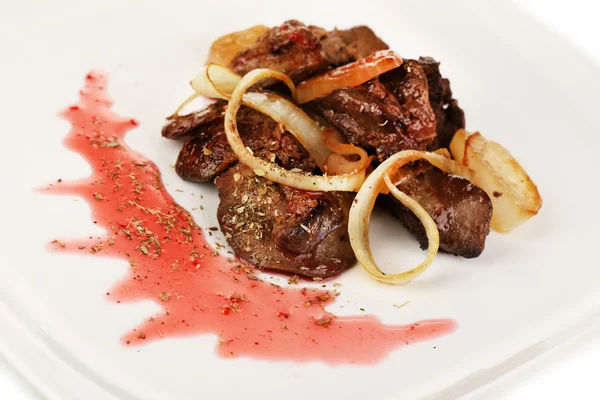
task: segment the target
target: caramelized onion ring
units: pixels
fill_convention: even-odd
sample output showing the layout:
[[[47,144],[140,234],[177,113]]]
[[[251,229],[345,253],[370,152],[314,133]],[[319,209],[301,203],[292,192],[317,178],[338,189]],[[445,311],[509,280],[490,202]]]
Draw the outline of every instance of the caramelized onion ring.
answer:
[[[376,168],[369,176],[357,194],[350,210],[348,230],[351,244],[358,261],[369,274],[379,281],[392,284],[399,284],[408,283],[426,270],[432,263],[437,253],[439,246],[439,234],[436,224],[424,208],[417,202],[399,190],[392,182],[389,176],[407,163],[423,159],[428,161],[435,166],[445,171],[467,177],[471,175],[469,169],[439,154],[413,150],[406,150],[394,154]],[[380,270],[373,257],[369,242],[369,221],[376,199],[382,190],[386,189],[403,204],[413,212],[424,225],[429,243],[427,256],[425,260],[416,267],[404,272],[389,275]]]
[[[491,223],[491,228],[498,232],[507,233],[538,213],[542,205],[542,200],[537,187],[523,168],[513,156],[501,145],[485,138],[479,132],[469,133],[462,129],[457,131],[450,145],[450,151],[457,162],[469,167],[473,170],[473,177],[469,180],[486,192],[492,201],[493,211]]]
[[[253,92],[243,94],[243,104],[264,114],[284,125],[289,132],[298,140],[314,159],[321,171],[334,175],[351,174],[366,168],[371,160],[366,158],[366,152],[359,147],[348,144],[333,149],[328,143],[317,123],[313,120],[300,108],[288,100],[276,94],[267,92]],[[189,83],[197,93],[183,103],[179,110],[199,94],[206,96],[229,100],[234,89],[243,78],[225,67],[214,64],[209,64]],[[337,166],[335,161],[341,161],[335,153],[339,150],[344,155],[358,155],[361,162],[349,162],[343,163],[343,168]],[[284,74],[273,71],[273,77],[284,81],[294,96],[295,88],[293,82]],[[328,165],[336,165],[330,169]]]
[[[398,67],[403,63],[402,58],[395,52],[391,50],[380,50],[365,58],[342,66],[320,75],[314,77],[302,82],[298,86],[298,103],[302,104],[328,94],[339,88],[358,86],[382,74]]]
[[[358,191],[364,181],[365,171],[358,171],[353,174],[344,175],[320,176],[308,173],[289,171],[275,164],[254,156],[252,152],[245,146],[239,134],[237,127],[236,115],[243,102],[245,93],[249,88],[264,79],[271,78],[279,79],[283,75],[288,79],[282,79],[286,84],[291,82],[285,75],[278,72],[266,69],[255,69],[244,76],[232,92],[225,114],[225,131],[228,141],[239,161],[254,170],[256,174],[275,182],[302,190],[331,191]],[[294,94],[293,84],[288,85]]]
[[[365,170],[370,164],[373,158],[362,148],[347,143],[339,132],[331,128],[327,128],[322,131],[322,135],[325,145],[331,152],[326,160],[326,171],[330,174],[339,175],[352,173],[355,171]],[[358,157],[359,160],[351,161],[346,158],[353,156]]]

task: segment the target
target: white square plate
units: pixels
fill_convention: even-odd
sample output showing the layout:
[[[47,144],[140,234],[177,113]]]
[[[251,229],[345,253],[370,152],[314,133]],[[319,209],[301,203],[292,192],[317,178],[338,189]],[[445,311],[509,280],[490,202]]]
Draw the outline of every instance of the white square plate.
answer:
[[[255,397],[292,399],[341,397],[345,399],[451,397],[469,393],[596,322],[600,315],[600,271],[597,259],[590,251],[600,238],[600,218],[593,208],[598,197],[596,153],[600,123],[596,114],[600,84],[595,67],[506,2],[496,1],[344,2],[343,8],[330,2],[230,1],[203,3],[196,1],[119,1],[85,2],[63,0],[50,3],[2,5],[0,42],[3,50],[0,103],[3,114],[2,178],[0,294],[0,351],[49,399],[178,399]],[[483,255],[472,261],[441,254],[428,272],[407,286],[395,287],[374,283],[358,266],[335,280],[345,285],[339,300],[327,309],[339,314],[361,314],[360,307],[388,323],[403,324],[423,319],[453,318],[460,326],[452,335],[398,349],[374,366],[259,361],[251,359],[221,359],[215,354],[216,336],[210,335],[165,340],[130,349],[119,344],[119,337],[160,308],[152,302],[118,305],[105,302],[104,292],[126,273],[128,266],[119,260],[48,253],[44,247],[51,239],[102,233],[89,221],[89,207],[71,197],[43,196],[32,189],[53,181],[86,176],[91,170],[81,158],[63,148],[61,141],[70,127],[55,114],[74,101],[87,71],[99,67],[109,72],[109,90],[117,113],[140,120],[140,126],[126,137],[129,145],[157,163],[175,200],[189,210],[197,206],[197,193],[205,194],[204,210],[191,213],[201,227],[215,226],[216,192],[210,185],[195,185],[181,181],[169,165],[174,163],[180,144],[162,139],[159,133],[165,116],[189,93],[187,82],[196,73],[213,38],[254,24],[277,25],[289,17],[328,28],[366,24],[404,57],[431,56],[442,61],[442,73],[451,79],[453,92],[465,111],[468,130],[477,130],[508,147],[536,182],[545,201],[540,215],[508,235],[490,234]],[[399,258],[409,263],[423,256],[414,240],[389,216],[377,215],[371,233],[377,258],[391,269]],[[410,300],[401,310],[392,306]]]

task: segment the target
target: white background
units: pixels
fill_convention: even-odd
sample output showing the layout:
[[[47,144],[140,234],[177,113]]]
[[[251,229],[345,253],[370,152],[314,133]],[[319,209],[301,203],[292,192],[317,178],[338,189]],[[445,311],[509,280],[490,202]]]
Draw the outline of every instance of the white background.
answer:
[[[510,376],[484,395],[484,398],[517,399],[533,399],[537,398],[552,399],[574,398],[579,399],[600,399],[600,387],[597,383],[597,371],[600,364],[600,327],[586,333],[583,337],[528,367]],[[597,19],[600,14],[600,5],[594,0],[547,1],[539,0],[515,0],[519,5],[542,21],[550,28],[560,33],[565,39],[585,53],[600,66],[600,28]],[[0,355],[0,400],[24,400],[43,399],[40,395],[18,375]]]

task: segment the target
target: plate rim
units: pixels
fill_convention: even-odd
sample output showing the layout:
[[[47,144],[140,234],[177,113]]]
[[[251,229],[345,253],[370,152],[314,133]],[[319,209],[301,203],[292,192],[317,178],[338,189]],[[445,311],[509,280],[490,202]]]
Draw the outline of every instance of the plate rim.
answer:
[[[85,394],[89,399],[92,392],[104,399],[139,400],[137,396],[118,390],[116,393],[105,386],[100,376],[98,380],[79,371],[50,345],[42,330],[36,327],[28,312],[11,300],[11,295],[0,285],[0,314],[4,323],[0,333],[0,353],[21,376],[45,397],[51,400],[79,399],[76,394]],[[472,395],[479,396],[506,377],[508,373],[515,373],[522,376],[525,369],[535,365],[542,355],[556,352],[568,344],[583,337],[591,330],[600,326],[600,303],[593,301],[592,312],[558,332],[536,343],[521,350],[494,366],[474,373],[437,392],[428,395],[422,398],[432,400]],[[526,18],[531,30],[550,44],[541,51],[549,52],[548,47],[573,56],[586,68],[600,71],[600,67],[585,53],[575,47],[560,34],[535,18],[512,1],[504,0],[493,4],[483,4],[474,2],[478,8],[494,8],[504,14],[499,20],[510,18]],[[65,392],[56,382],[45,379],[40,365],[51,368],[69,381],[69,393]],[[33,366],[19,357],[19,349],[26,349],[30,357],[42,362]],[[590,98],[591,84],[589,88],[579,86],[578,91],[585,91],[584,98]],[[0,254],[0,261],[5,265],[10,264],[6,257]],[[594,82],[600,87],[600,79]]]

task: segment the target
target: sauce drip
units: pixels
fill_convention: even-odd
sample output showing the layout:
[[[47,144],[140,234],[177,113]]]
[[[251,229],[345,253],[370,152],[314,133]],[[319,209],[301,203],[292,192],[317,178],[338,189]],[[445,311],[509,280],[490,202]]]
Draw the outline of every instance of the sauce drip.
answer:
[[[283,288],[261,281],[251,268],[240,264],[234,259],[221,256],[210,247],[189,213],[176,204],[163,186],[158,168],[149,160],[127,147],[123,140],[126,133],[139,124],[135,120],[118,116],[111,111],[112,102],[106,91],[107,77],[101,72],[92,72],[85,78],[85,87],[81,90],[79,103],[66,109],[61,115],[73,125],[65,140],[66,147],[85,158],[93,170],[92,175],[86,179],[69,182],[60,181],[48,187],[49,193],[77,195],[88,201],[95,222],[107,231],[104,237],[86,240],[53,241],[52,248],[60,251],[121,258],[130,264],[128,276],[107,292],[107,298],[119,303],[152,300],[161,305],[164,311],[146,320],[122,338],[124,345],[136,345],[163,338],[195,334],[218,334],[217,352],[222,356],[303,361],[322,361],[330,364],[349,363],[372,363],[382,359],[392,350],[404,345],[438,337],[454,330],[456,325],[452,320],[428,320],[402,326],[383,325],[374,317],[337,317],[324,310],[324,306],[335,299],[335,293],[315,289]]]

